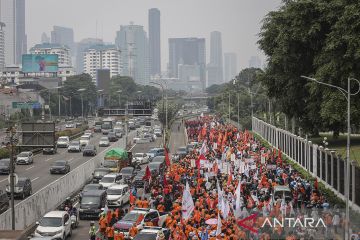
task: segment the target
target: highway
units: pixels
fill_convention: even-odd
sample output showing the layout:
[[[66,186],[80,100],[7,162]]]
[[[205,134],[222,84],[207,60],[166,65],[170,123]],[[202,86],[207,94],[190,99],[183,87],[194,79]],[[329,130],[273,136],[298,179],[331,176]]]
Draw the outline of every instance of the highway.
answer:
[[[172,127],[172,132],[171,137],[169,143],[170,150],[173,149],[173,151],[178,147],[186,145],[185,144],[185,140],[183,124],[179,132],[178,127],[179,122],[175,122]],[[73,230],[71,239],[85,239],[89,239],[89,235],[88,233],[90,225],[90,220],[81,220],[79,225],[78,228]],[[155,147],[159,147],[161,145],[162,139],[160,138],[156,138],[158,139],[154,142],[150,143],[138,144],[134,145],[132,150],[133,154],[138,153],[144,153],[148,152],[148,150]],[[141,195],[141,188],[139,192],[138,190],[138,195],[142,196]],[[146,165],[142,165],[142,169],[146,167]],[[96,226],[98,226],[97,220],[96,222],[95,220]]]
[[[34,163],[29,165],[16,165],[15,173],[20,177],[29,177],[32,182],[32,192],[34,193],[39,190],[46,186],[50,183],[63,176],[59,174],[53,175],[50,174],[49,170],[52,163],[58,160],[66,160],[70,163],[71,170],[75,169],[75,168],[91,158],[92,157],[83,157],[82,153],[68,153],[66,148],[58,148],[58,152],[54,155],[44,155],[41,153],[34,156]],[[111,143],[110,147],[98,147],[99,140],[103,135],[100,133],[94,133],[92,138],[90,144],[97,146],[98,153],[95,157],[99,158],[103,158],[106,151],[112,147],[119,146],[124,147],[125,136],[116,142]],[[0,175],[0,189],[4,191],[8,183],[8,175]],[[132,130],[129,134],[129,140],[132,140],[136,132]],[[15,204],[21,201],[20,199],[16,199]]]

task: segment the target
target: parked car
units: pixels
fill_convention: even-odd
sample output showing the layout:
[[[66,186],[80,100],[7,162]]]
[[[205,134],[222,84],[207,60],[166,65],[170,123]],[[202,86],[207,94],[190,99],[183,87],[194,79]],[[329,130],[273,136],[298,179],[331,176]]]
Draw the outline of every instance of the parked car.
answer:
[[[57,143],[57,147],[60,148],[65,148],[69,147],[69,145],[70,141],[68,136],[62,136],[58,138]]]
[[[21,153],[17,155],[16,162],[16,164],[29,164],[34,162],[33,158],[33,154],[30,150],[29,152],[21,152]]]
[[[92,131],[88,129],[89,130],[85,130],[84,135],[90,135],[88,136],[93,137],[93,132]]]
[[[97,154],[97,150],[95,146],[93,145],[87,145],[83,150],[83,156],[96,156]]]
[[[90,140],[90,136],[88,135],[84,135],[80,137],[80,145],[83,147],[89,144]]]
[[[57,144],[56,144],[52,147],[43,148],[43,154],[55,154],[57,151]]]
[[[4,159],[1,159],[0,162],[0,174],[10,174],[10,170],[11,170],[10,166],[11,160],[8,158]],[[13,168],[15,171],[15,163],[13,163]]]
[[[122,168],[120,172],[121,176],[125,183],[129,183],[132,182],[133,179],[135,175],[134,171],[134,167],[124,167],[126,168]]]
[[[94,170],[93,177],[93,183],[99,183],[99,182],[103,177],[104,176],[112,172],[111,171],[109,168],[97,168]]]
[[[129,186],[125,184],[118,184],[110,186],[106,191],[107,193],[107,203],[108,207],[123,207],[125,203],[129,203],[130,192],[129,191]]]
[[[149,158],[146,153],[135,153],[133,157],[133,162],[140,164],[148,163],[149,162]]]
[[[93,218],[98,219],[99,215],[102,211],[106,204],[106,191],[104,190],[91,190],[84,193],[80,202],[79,216],[80,220],[82,220],[86,218]]]
[[[117,173],[112,173],[105,175],[99,182],[105,189],[117,183],[120,183],[120,181],[122,178],[121,174]]]
[[[1,190],[0,191],[0,214],[6,211],[10,207],[9,200],[7,193]]]
[[[141,171],[137,172],[137,173],[134,178],[133,181],[133,185],[137,188],[143,188],[144,186],[144,178],[146,169],[142,169]]]
[[[118,139],[115,133],[116,132],[109,132],[108,134],[108,138],[110,142],[116,142]]]
[[[22,199],[24,199],[32,194],[32,187],[30,178],[26,177],[19,177],[18,180],[17,184],[15,184],[14,191],[14,197],[19,197]],[[9,197],[11,192],[10,190],[10,186],[8,184],[6,187],[6,191],[8,195]]]
[[[81,147],[80,142],[75,140],[76,141],[72,141],[69,145],[68,150],[68,152],[80,152],[82,151]]]
[[[153,161],[152,160],[154,157],[164,155],[164,148],[154,148],[150,150],[147,154],[149,157],[149,161]]]
[[[35,233],[35,237],[41,237],[52,236],[52,239],[59,239],[64,240],[72,235],[71,221],[70,216],[67,211],[51,211],[44,215],[44,217],[39,221],[41,222],[36,222],[37,227],[36,228]]]
[[[69,161],[63,160],[57,160],[51,165],[50,170],[50,174],[60,173],[65,174],[69,172],[70,172],[70,166],[68,162]]]
[[[106,147],[110,146],[110,142],[108,138],[109,137],[101,137],[99,143],[99,147]]]
[[[146,222],[150,222],[155,226],[163,226],[165,221],[168,216],[168,213],[158,212],[158,210],[141,208],[134,208],[134,209],[130,211],[120,220],[116,223],[115,223],[113,227],[120,232],[124,234],[125,238],[129,238],[129,229],[133,226],[137,227],[138,230],[142,230],[146,224]],[[143,217],[141,221],[138,221],[142,214]]]
[[[103,190],[103,186],[100,184],[88,184],[86,185],[85,185],[81,192],[79,194],[79,199],[81,200],[83,195],[85,194],[83,193],[93,190]]]

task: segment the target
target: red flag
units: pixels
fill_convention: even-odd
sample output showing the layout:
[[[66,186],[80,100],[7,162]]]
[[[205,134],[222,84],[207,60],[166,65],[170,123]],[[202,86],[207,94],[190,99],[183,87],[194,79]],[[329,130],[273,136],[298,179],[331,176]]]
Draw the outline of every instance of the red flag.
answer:
[[[167,167],[170,167],[170,163],[171,165],[168,152],[166,147],[164,145],[165,157],[165,162]]]
[[[150,166],[147,166],[145,172],[145,174],[143,178],[145,180],[149,180],[151,177],[151,173],[149,167]]]
[[[227,180],[227,185],[230,186],[232,181],[232,175],[231,171],[229,171],[228,182]]]
[[[166,188],[168,184],[166,179],[166,175],[164,175],[163,178],[163,184]]]

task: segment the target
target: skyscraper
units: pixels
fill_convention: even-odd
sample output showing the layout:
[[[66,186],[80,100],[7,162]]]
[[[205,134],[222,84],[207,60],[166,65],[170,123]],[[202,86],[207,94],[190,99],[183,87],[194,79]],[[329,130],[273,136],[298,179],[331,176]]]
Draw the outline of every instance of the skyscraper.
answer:
[[[124,25],[120,26],[120,31],[118,31],[116,36],[115,43],[121,50],[121,55],[123,66],[123,75],[132,77],[136,83],[144,85],[148,84],[150,79],[149,70],[149,45],[147,35],[142,26],[131,23],[130,25]]]
[[[74,56],[75,56],[75,50],[76,52],[74,41],[74,33],[72,28],[63,27],[59,26],[53,26],[53,31],[51,31],[51,43],[55,43],[68,46],[70,49],[71,55]]]
[[[149,52],[150,70],[150,74],[153,75],[160,75],[161,73],[161,58],[160,37],[160,12],[157,8],[153,8],[149,10]]]
[[[169,76],[174,78],[178,78],[178,68],[179,64],[188,65],[199,65],[200,71],[200,80],[203,85],[203,88],[205,88],[206,76],[205,68],[206,64],[206,59],[205,38],[169,38]]]
[[[103,44],[103,40],[101,39],[91,38],[87,38],[82,40],[75,45],[77,46],[76,53],[76,67],[75,65],[76,71],[79,75],[80,74],[84,72],[84,55],[86,50],[92,46],[97,45],[101,45]]]
[[[5,35],[4,30],[5,24],[1,22],[0,23],[0,72],[1,70],[2,72],[5,67]]]
[[[259,57],[257,56],[251,56],[250,60],[249,61],[249,67],[252,68],[261,68],[261,61]]]
[[[225,78],[225,82],[229,82],[232,79],[238,74],[237,69],[237,57],[236,53],[225,53],[224,56],[224,60]]]
[[[215,32],[211,32],[210,43],[210,62],[208,66],[208,86],[215,84],[219,84],[223,83],[223,65],[222,48],[222,44],[221,33],[218,31],[213,31]]]
[[[0,21],[6,25],[5,40],[5,64],[8,65],[16,64],[20,64],[22,60],[22,54],[25,54],[27,50],[27,40],[25,32],[25,0],[0,0]]]
[[[41,43],[50,43],[50,39],[44,31],[41,36]]]

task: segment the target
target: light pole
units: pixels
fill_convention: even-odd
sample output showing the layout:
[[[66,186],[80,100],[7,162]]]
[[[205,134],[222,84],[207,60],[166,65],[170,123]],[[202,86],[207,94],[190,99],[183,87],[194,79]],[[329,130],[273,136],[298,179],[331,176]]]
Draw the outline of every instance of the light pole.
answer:
[[[83,109],[84,111],[83,106],[83,94],[82,93],[87,89],[82,88],[77,90],[79,93],[80,91],[81,101],[81,106],[82,114],[82,118],[84,118],[84,114]]]
[[[306,79],[317,83],[323,85],[339,90],[343,95],[347,101],[347,137],[346,158],[346,169],[345,188],[346,214],[345,235],[345,239],[349,239],[350,234],[349,231],[349,213],[350,191],[350,138],[351,134],[350,115],[350,104],[351,96],[357,95],[360,91],[360,83],[358,79],[348,77],[348,83],[347,81],[348,87],[347,85],[347,90],[338,86],[318,81],[317,79],[308,77],[306,76],[301,76],[301,77]],[[351,80],[352,80],[356,81],[359,87],[359,88],[355,93],[351,93],[351,89],[350,86]]]
[[[165,126],[163,130],[163,144],[166,145],[166,137],[167,121],[167,107],[166,105],[165,116]],[[149,83],[160,86],[162,90],[162,95],[163,107],[163,111],[165,107],[165,101],[164,94],[165,96],[164,87],[161,83],[151,82]],[[167,101],[166,103],[167,106]],[[167,100],[167,96],[166,99]]]
[[[119,107],[121,103],[121,96],[122,90],[119,90],[115,92],[119,94],[118,98],[119,97],[118,99]]]
[[[15,167],[14,160],[14,144],[16,143],[14,137],[15,133],[16,135],[16,130],[14,126],[9,126],[11,127],[7,128],[6,133],[9,135],[10,139],[11,154],[10,155],[10,180],[10,196],[11,214],[12,230],[15,230],[15,211],[14,192],[16,177],[14,173],[14,165]]]

